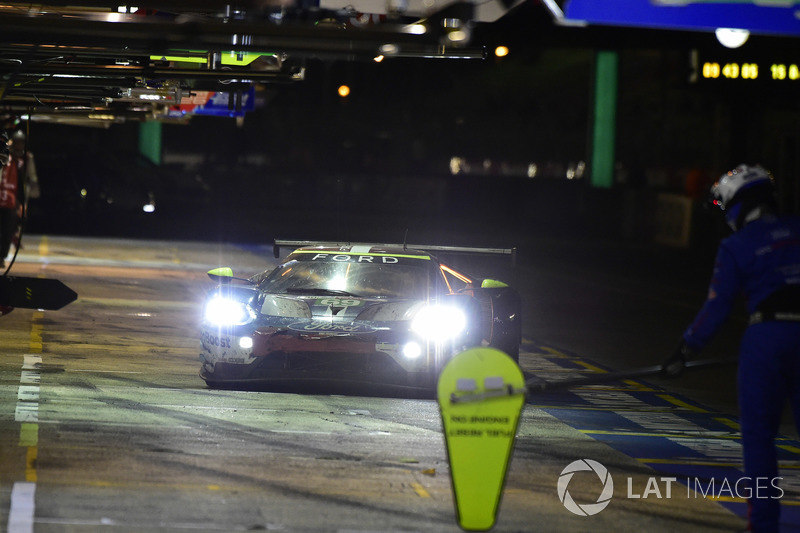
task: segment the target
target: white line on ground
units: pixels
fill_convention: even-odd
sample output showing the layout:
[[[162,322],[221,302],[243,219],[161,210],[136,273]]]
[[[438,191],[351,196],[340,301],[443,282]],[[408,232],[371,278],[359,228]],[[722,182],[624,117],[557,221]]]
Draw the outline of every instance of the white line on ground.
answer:
[[[11,501],[7,529],[8,533],[33,533],[33,527],[35,504],[35,494],[36,484],[29,482],[16,482],[13,487],[11,497]]]

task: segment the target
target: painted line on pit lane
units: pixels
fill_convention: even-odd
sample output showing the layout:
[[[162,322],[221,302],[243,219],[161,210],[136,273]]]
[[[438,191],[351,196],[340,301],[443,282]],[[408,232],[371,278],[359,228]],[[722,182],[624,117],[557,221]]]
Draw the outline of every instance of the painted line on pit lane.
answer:
[[[55,479],[47,482],[54,487],[59,486],[105,488],[153,490],[169,490],[176,491],[250,493],[263,494],[264,488],[258,485],[221,484],[205,484],[150,482],[143,481],[127,482],[116,482],[101,480],[59,480]],[[422,483],[415,481],[410,481],[407,486],[411,488],[416,496],[422,498],[433,498],[431,492],[436,494],[437,498],[446,496],[451,493],[450,486],[426,488]],[[363,491],[353,490],[320,490],[315,494],[324,495],[360,496],[375,495],[368,488]],[[529,489],[504,488],[503,495],[523,494],[528,495],[532,493]],[[404,470],[409,476],[420,473],[420,471]],[[43,522],[43,518],[36,518],[37,523]]]
[[[634,380],[628,380],[612,385],[594,385],[532,396],[527,401],[566,424],[651,468],[659,475],[667,475],[686,481],[687,490],[691,490],[692,479],[723,482],[742,477],[740,425],[731,415],[711,411],[706,407],[653,385]],[[590,375],[588,369],[603,373],[609,371],[580,357],[532,343],[526,346],[535,358],[524,360],[526,372],[544,380],[567,379],[571,372],[575,378]],[[783,514],[783,527],[796,527],[800,522],[800,441],[780,435],[777,442],[783,487],[788,489],[780,503],[787,508]],[[746,517],[747,507],[745,499],[723,493],[715,498],[708,498],[742,517]],[[685,420],[686,428],[693,428],[694,432],[676,431],[680,420]]]
[[[223,524],[210,522],[164,522],[160,521],[156,523],[123,521],[119,521],[109,518],[101,518],[93,520],[40,519],[36,522],[53,526],[92,527],[113,527],[134,528],[138,531],[150,530],[189,531],[194,530],[231,532],[261,530],[276,531],[283,531],[289,529],[282,523],[272,523],[241,525],[232,525],[228,523]],[[335,529],[335,533],[407,533],[408,530],[392,529]]]
[[[42,327],[39,322],[43,316],[42,312],[38,311],[33,313],[32,320],[29,347],[35,354],[24,354],[15,410],[15,421],[20,423],[20,435],[18,445],[26,449],[25,481],[18,481],[13,484],[8,515],[7,533],[32,533],[35,513],[35,499],[37,476],[36,464],[38,453],[39,407],[42,358],[40,354],[42,345],[41,336]]]
[[[706,409],[699,407],[678,399],[671,395],[667,394],[658,394],[657,396],[664,399],[680,408],[686,409],[700,413],[708,413],[710,412]]]
[[[35,510],[35,497],[36,483],[28,482],[15,482],[13,486],[7,528],[8,533],[32,533]]]
[[[740,440],[740,435],[735,435],[728,433],[722,433],[711,431],[704,433],[681,433],[659,432],[644,432],[628,431],[602,430],[578,429],[579,432],[588,435],[610,435],[640,437],[661,437],[693,439],[700,437],[704,437],[718,439]]]
[[[127,371],[105,370],[83,369],[65,369],[65,372],[95,373],[102,374],[142,374],[145,372],[137,371]]]
[[[47,255],[40,252],[36,254],[23,253],[17,255],[16,263],[28,263],[50,265],[76,265],[94,267],[109,267],[166,270],[193,270],[204,271],[208,269],[208,264],[192,263],[184,263],[174,260],[125,260],[79,256],[67,256]]]
[[[688,465],[709,466],[732,467],[737,467],[742,466],[740,462],[709,461],[695,460],[664,459],[644,458],[636,458],[637,461],[648,464],[663,464]],[[800,470],[800,465],[793,461],[797,464],[789,464],[785,461],[780,461],[780,468]]]
[[[73,351],[84,350],[88,352],[99,350],[105,350],[116,353],[140,354],[144,353],[149,354],[189,355],[196,356],[198,349],[194,347],[176,347],[152,344],[148,345],[141,344],[131,345],[123,345],[121,344],[113,345],[109,343],[101,344],[77,344],[73,345],[69,344],[70,338],[63,336],[61,340],[61,344],[53,349],[54,353],[70,353],[70,348],[77,348]]]
[[[416,494],[422,498],[431,498],[430,494],[420,483],[416,482],[411,482],[411,486]]]
[[[111,307],[134,307],[141,306],[149,309],[158,308],[165,308],[184,309],[197,308],[198,303],[187,301],[166,300],[144,299],[120,298],[88,297],[80,297],[72,305],[76,303],[86,304],[103,305]]]
[[[149,530],[188,531],[194,530],[203,531],[220,531],[224,532],[245,531],[252,531],[256,529],[268,530],[270,529],[281,530],[285,529],[280,524],[236,525],[205,522],[192,523],[186,522],[167,522],[159,521],[152,523],[144,522],[120,521],[106,517],[98,519],[87,520],[75,519],[63,519],[41,518],[37,519],[37,523],[52,526],[73,527],[121,527],[127,530],[145,531]]]
[[[7,533],[32,533],[35,513],[35,499],[37,476],[36,464],[38,453],[39,409],[42,357],[42,320],[44,316],[43,311],[34,311],[31,316],[31,323],[28,344],[28,353],[23,355],[23,362],[20,373],[20,381],[15,409],[15,422],[20,423],[20,435],[18,445],[26,449],[25,481],[18,481],[13,484],[8,515]],[[40,250],[47,251],[47,240],[40,242]]]
[[[726,417],[716,417],[715,420],[733,429],[738,432],[741,431],[741,425],[736,421]]]

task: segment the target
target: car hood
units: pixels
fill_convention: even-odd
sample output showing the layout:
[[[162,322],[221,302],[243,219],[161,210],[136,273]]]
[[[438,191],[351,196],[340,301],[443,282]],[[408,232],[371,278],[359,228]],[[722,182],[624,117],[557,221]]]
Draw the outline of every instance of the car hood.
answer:
[[[395,321],[410,320],[420,307],[424,305],[424,301],[403,299],[392,300],[364,298],[348,298],[324,296],[290,296],[266,294],[261,310],[262,315],[278,317],[290,317],[320,319],[343,321],[363,320],[368,321]]]

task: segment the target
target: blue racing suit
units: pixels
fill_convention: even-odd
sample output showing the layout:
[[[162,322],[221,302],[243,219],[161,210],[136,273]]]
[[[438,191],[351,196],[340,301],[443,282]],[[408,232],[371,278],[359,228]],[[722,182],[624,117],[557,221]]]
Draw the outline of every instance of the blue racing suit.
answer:
[[[702,350],[728,316],[738,294],[743,291],[751,319],[741,341],[738,377],[738,389],[745,476],[749,482],[750,526],[754,532],[779,531],[780,489],[776,489],[778,473],[777,455],[774,440],[778,432],[782,412],[788,398],[791,404],[795,422],[800,432],[800,217],[766,214],[749,223],[721,242],[717,255],[707,300],[683,336],[687,346],[694,351]]]

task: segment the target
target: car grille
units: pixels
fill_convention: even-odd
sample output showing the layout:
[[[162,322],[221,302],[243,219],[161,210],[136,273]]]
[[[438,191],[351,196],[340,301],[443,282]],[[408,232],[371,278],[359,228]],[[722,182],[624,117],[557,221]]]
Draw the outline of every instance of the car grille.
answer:
[[[294,351],[292,352],[275,352],[264,358],[260,367],[284,371],[316,373],[349,374],[374,373],[379,374],[403,372],[402,368],[388,355],[380,352],[366,354],[360,353],[325,352],[303,351]]]

